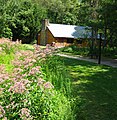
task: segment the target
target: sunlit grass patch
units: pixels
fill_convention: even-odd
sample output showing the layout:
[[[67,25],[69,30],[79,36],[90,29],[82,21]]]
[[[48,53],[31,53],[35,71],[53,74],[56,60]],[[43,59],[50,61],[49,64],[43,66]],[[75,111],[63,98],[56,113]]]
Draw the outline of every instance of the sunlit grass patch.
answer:
[[[117,68],[113,68],[108,66],[99,65],[94,63],[83,61],[66,58],[63,58],[64,61],[72,77],[72,84],[73,88],[72,91],[73,99],[77,100],[75,101],[74,101],[76,106],[74,110],[76,114],[76,120],[99,120],[115,120],[115,119],[117,115],[117,110],[116,112],[117,106]],[[81,102],[79,102],[79,97]],[[77,98],[78,96],[78,100]]]

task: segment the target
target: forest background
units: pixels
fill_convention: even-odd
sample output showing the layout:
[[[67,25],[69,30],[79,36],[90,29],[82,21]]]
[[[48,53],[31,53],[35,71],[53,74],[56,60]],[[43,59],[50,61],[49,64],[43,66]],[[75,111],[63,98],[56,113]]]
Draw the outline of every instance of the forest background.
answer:
[[[92,27],[93,32],[93,36],[94,36],[101,30],[110,46],[117,46],[117,17],[117,11],[116,7],[117,5],[117,1],[115,0],[0,0],[0,37],[12,38],[13,40],[20,39],[25,43],[30,43],[36,40],[37,35],[41,28],[41,21],[46,18],[50,20],[50,22],[54,23],[65,24],[77,25],[88,26]]]

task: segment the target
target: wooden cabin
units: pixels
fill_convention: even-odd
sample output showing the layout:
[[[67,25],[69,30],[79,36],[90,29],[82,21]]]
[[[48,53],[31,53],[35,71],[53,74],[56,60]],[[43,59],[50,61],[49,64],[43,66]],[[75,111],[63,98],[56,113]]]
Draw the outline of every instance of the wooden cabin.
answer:
[[[57,24],[49,23],[49,21],[50,20],[47,19],[43,20],[42,24],[42,28],[38,35],[38,39],[37,44],[41,45],[52,44],[54,42],[59,45],[61,46],[61,45],[65,46],[70,44],[74,44],[72,43],[77,42],[79,44],[84,44],[81,40],[88,38],[91,38],[91,29],[90,31],[88,30],[92,28],[88,27],[80,26],[71,25]]]

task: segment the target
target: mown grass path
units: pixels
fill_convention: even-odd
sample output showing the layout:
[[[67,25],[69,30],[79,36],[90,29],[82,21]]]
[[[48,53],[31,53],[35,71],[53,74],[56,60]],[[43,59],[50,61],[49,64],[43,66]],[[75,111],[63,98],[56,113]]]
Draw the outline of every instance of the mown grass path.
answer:
[[[72,84],[73,86],[72,95],[75,105],[73,108],[74,111],[76,115],[76,120],[117,120],[117,68],[114,68],[106,66],[99,66],[96,64],[84,61],[75,60],[75,59],[66,58],[62,58],[64,61],[66,66],[70,73],[72,77]]]

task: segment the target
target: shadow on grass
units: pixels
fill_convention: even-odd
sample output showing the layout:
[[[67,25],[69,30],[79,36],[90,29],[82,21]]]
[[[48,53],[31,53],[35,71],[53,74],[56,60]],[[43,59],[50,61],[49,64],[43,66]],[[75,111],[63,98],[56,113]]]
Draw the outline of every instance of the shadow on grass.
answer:
[[[82,61],[66,58],[62,58],[72,77],[72,81],[73,89],[72,91],[74,104],[73,109],[76,115],[76,120],[117,120],[117,68],[107,67],[109,66],[103,66],[101,65],[99,66],[96,64],[84,61]]]

